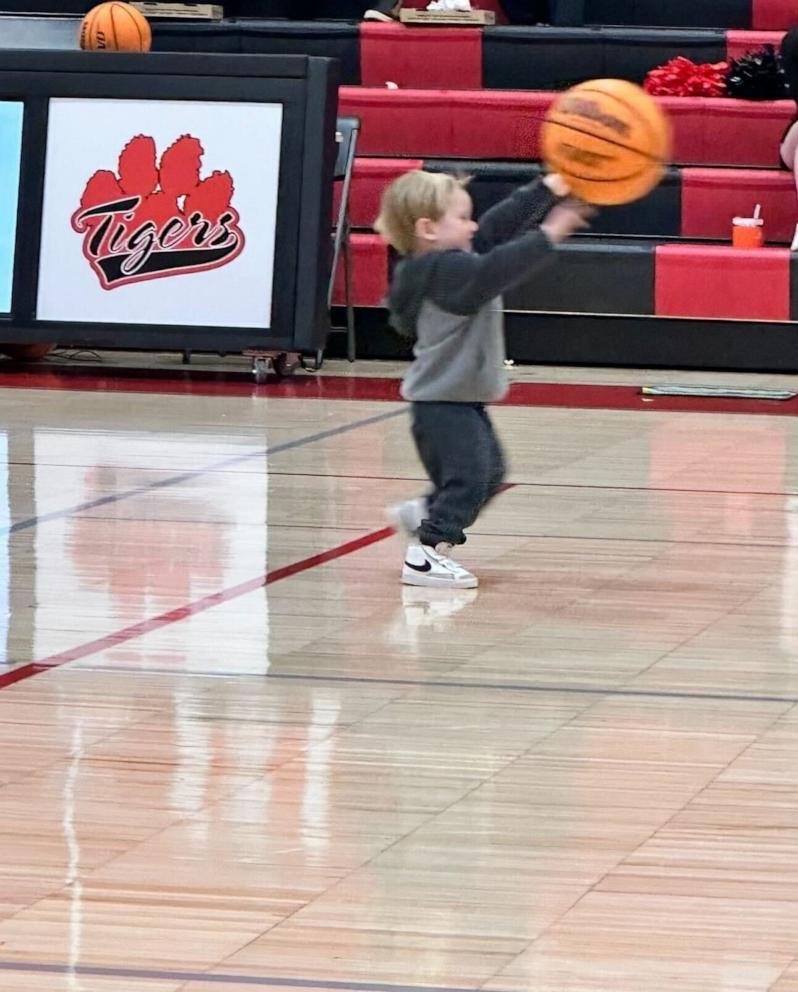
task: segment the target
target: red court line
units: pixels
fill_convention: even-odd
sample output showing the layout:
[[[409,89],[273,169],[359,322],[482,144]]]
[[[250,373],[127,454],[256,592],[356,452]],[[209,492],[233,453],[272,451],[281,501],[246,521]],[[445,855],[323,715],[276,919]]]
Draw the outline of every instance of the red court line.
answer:
[[[59,366],[45,370],[0,373],[0,388],[21,388],[171,394],[184,395],[376,401],[400,402],[400,379],[381,377],[330,376],[313,376],[300,372],[288,379],[258,385],[237,375],[224,373],[182,373],[157,371],[145,374],[137,370],[92,371]],[[798,416],[798,398],[784,401],[682,396],[658,397],[641,396],[639,386],[537,382],[512,384],[508,397],[499,405],[519,407],[548,407],[578,409],[601,409],[658,412],[729,413],[780,416]]]
[[[0,689],[49,670],[123,644],[146,634],[203,612],[260,588],[347,555],[384,540],[394,533],[393,528],[385,527],[336,547],[245,581],[234,586],[142,621],[112,633],[12,670],[0,676]]]
[[[11,670],[1,675],[0,676],[0,689],[3,689],[15,683],[26,679],[32,676],[39,674],[46,669],[35,663],[31,663]]]

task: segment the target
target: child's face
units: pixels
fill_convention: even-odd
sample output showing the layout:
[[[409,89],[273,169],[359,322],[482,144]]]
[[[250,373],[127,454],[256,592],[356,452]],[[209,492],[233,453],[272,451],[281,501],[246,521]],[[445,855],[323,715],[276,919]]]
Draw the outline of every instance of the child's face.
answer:
[[[439,220],[429,222],[422,237],[428,249],[437,250],[458,249],[471,252],[473,238],[479,226],[472,218],[473,206],[470,195],[463,189],[458,188],[452,195],[448,208]]]

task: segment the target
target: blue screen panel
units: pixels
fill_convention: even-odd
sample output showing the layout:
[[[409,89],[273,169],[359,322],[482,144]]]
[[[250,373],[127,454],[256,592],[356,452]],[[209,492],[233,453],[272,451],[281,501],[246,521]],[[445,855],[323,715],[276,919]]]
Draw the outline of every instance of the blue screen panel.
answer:
[[[17,220],[23,114],[23,104],[18,102],[0,102],[0,313],[10,313]]]

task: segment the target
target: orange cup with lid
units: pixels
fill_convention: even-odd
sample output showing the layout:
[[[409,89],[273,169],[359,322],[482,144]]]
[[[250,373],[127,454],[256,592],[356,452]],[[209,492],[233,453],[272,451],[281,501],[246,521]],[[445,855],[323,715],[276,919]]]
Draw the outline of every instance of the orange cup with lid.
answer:
[[[750,249],[762,247],[764,240],[764,220],[759,217],[733,217],[733,233],[732,242],[734,247]]]

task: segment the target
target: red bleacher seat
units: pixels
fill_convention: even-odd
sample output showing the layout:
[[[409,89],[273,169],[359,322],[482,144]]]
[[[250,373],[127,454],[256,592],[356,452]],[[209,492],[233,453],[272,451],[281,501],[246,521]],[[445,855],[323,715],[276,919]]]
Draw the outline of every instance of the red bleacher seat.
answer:
[[[790,252],[787,248],[737,249],[727,246],[707,246],[684,244],[659,245],[656,250],[655,293],[655,313],[664,316],[758,320],[790,320]]]
[[[703,102],[713,106],[705,106],[704,144],[701,157],[696,157],[693,161],[710,164],[732,164],[762,166],[779,166],[778,149],[783,132],[795,115],[795,104],[790,100],[757,102],[729,99],[718,100],[708,99]]]
[[[438,155],[442,157],[448,156],[453,142],[451,118],[453,113],[447,91],[401,90],[372,89],[355,87],[341,87],[339,91],[339,114],[358,117],[361,121],[359,148],[360,154],[381,156],[398,155]]]
[[[541,120],[554,96],[552,92],[524,91],[392,90],[342,86],[340,93],[340,113],[362,118],[360,150],[364,155],[504,159],[534,159],[539,157],[538,138]],[[690,164],[718,164],[748,166],[777,166],[780,136],[796,111],[792,101],[754,102],[728,99],[663,97],[658,99],[671,116],[674,128],[674,161]]]
[[[378,307],[382,305],[388,291],[388,251],[385,242],[377,234],[355,234],[351,239],[353,271],[352,277],[354,302],[361,307]],[[336,274],[333,297],[334,304],[342,305],[345,299],[343,272],[343,264],[340,264]]]
[[[349,212],[351,225],[356,228],[371,228],[378,213],[383,190],[394,180],[406,172],[424,167],[424,160],[404,159],[358,158],[355,164],[349,202]],[[333,216],[337,216],[341,183],[336,185],[336,197]]]
[[[756,204],[761,204],[765,227],[765,236],[768,241],[791,242],[798,219],[798,200],[792,173],[758,170],[734,169],[685,169],[682,174],[682,236],[688,238],[707,238],[730,239],[732,218],[736,215],[751,216]]]
[[[533,159],[537,157],[540,120],[555,95],[547,92],[427,90],[396,90],[342,87],[339,94],[339,113],[361,118],[362,127],[359,149],[365,155],[403,155],[435,157]]]
[[[748,52],[760,49],[764,46],[769,44],[778,50],[784,35],[784,31],[743,31],[731,30],[726,32],[727,59],[730,60],[742,57]]]
[[[699,98],[661,97],[657,100],[670,115],[674,131],[673,160],[678,163],[776,167],[778,163],[778,147],[783,132],[796,112],[793,102],[788,100],[755,102],[723,98]]]

